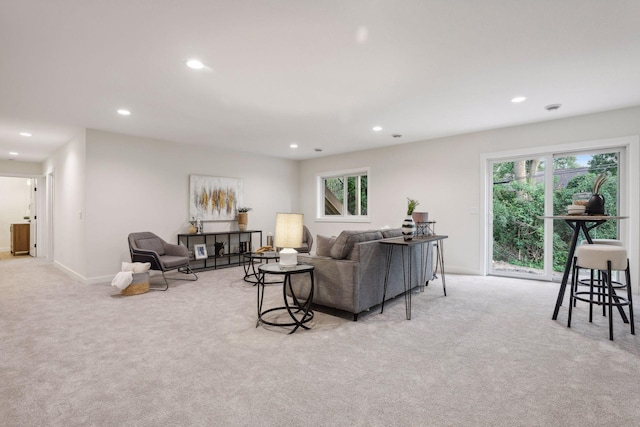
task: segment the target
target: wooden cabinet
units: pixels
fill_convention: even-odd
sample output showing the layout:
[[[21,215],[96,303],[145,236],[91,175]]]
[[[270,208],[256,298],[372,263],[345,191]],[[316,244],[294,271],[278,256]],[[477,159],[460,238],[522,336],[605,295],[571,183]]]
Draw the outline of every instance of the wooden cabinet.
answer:
[[[11,224],[10,228],[11,234],[11,253],[14,255],[22,253],[29,253],[30,245],[30,224]]]

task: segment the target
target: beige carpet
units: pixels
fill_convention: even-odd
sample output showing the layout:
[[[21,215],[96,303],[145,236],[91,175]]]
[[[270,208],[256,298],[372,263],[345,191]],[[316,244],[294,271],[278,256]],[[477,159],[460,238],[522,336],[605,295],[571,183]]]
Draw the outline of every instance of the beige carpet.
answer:
[[[51,264],[38,259],[24,258],[0,261],[0,423],[4,426],[387,426],[534,426],[637,425],[640,418],[640,342],[616,316],[614,343],[608,340],[606,319],[598,315],[594,324],[588,324],[586,306],[576,309],[573,329],[566,328],[566,304],[558,321],[550,320],[558,284],[491,277],[448,276],[448,297],[444,297],[439,280],[413,298],[413,320],[404,320],[404,298],[388,303],[382,316],[377,310],[362,316],[358,322],[317,311],[312,330],[287,335],[286,330],[256,327],[256,289],[243,281],[239,267],[201,273],[198,282],[177,282],[167,291],[122,298],[109,284],[87,286],[75,282]],[[267,304],[281,303],[281,288],[274,284],[267,289]]]

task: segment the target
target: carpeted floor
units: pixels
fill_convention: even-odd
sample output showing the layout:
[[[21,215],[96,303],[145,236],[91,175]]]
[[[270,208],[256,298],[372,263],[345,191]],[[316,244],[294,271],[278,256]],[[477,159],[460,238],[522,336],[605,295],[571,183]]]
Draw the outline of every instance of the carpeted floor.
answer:
[[[405,320],[403,297],[388,303],[382,316],[377,309],[360,317],[358,323],[317,310],[312,329],[291,335],[279,328],[256,327],[256,289],[243,281],[240,267],[200,273],[198,282],[174,282],[169,290],[122,298],[110,284],[81,285],[47,262],[30,257],[0,261],[0,423],[4,426],[178,426],[392,426],[533,426],[638,425],[640,418],[640,336],[632,336],[616,314],[615,341],[609,342],[606,319],[598,315],[592,325],[588,323],[586,305],[576,308],[572,329],[566,327],[566,303],[557,322],[550,320],[558,284],[502,278],[447,275],[447,298],[438,280],[421,293],[414,294],[412,321]],[[282,293],[279,285],[267,287],[267,304],[281,304]]]

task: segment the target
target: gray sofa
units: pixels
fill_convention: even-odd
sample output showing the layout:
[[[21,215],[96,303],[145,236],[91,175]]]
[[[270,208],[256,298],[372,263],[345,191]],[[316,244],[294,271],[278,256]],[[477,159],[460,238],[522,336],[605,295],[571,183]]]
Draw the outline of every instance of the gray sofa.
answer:
[[[316,236],[317,250],[315,255],[298,255],[298,262],[314,265],[315,287],[313,303],[351,313],[356,321],[359,314],[381,303],[383,295],[386,260],[385,255],[386,247],[378,241],[385,238],[401,237],[401,229],[367,230],[344,230],[333,242],[327,242],[328,237]],[[404,292],[404,280],[401,250],[397,247],[392,256],[386,300],[396,297]],[[419,284],[420,257],[424,256],[419,246],[413,251],[411,288],[416,288]],[[305,295],[308,291],[309,275],[292,275],[292,283],[295,295]],[[432,264],[432,244],[425,245],[427,264],[426,268],[427,274],[426,281],[432,280],[433,269]]]

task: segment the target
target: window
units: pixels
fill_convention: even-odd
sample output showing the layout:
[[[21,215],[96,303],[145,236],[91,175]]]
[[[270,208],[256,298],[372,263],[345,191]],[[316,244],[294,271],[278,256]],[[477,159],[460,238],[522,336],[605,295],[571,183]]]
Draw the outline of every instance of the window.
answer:
[[[321,173],[318,177],[318,219],[330,221],[368,221],[368,189],[369,169],[358,169],[356,170]]]

